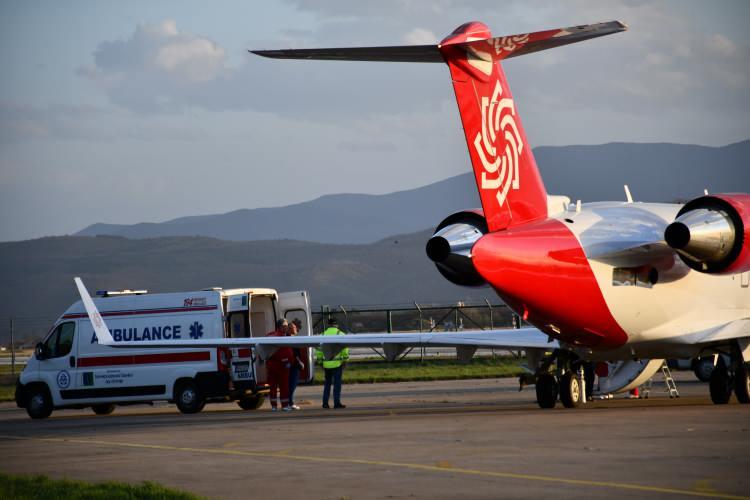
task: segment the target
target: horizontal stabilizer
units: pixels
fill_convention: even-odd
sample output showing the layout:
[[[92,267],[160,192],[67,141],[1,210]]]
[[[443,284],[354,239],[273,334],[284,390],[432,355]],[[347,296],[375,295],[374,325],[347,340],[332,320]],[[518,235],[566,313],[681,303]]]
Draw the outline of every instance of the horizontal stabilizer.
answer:
[[[414,45],[408,46],[363,47],[343,48],[297,49],[267,50],[251,50],[252,53],[265,57],[281,59],[339,60],[356,61],[410,62],[427,62],[436,63],[444,61],[437,45]]]
[[[455,43],[449,45],[480,50],[480,54],[491,54],[485,51],[488,45],[495,48],[494,60],[506,59],[582,41],[627,30],[627,25],[618,21],[609,22],[522,34]],[[440,50],[441,44],[429,45],[362,47],[264,50],[249,50],[254,54],[270,58],[287,59],[405,62],[421,62],[432,63],[445,62]]]

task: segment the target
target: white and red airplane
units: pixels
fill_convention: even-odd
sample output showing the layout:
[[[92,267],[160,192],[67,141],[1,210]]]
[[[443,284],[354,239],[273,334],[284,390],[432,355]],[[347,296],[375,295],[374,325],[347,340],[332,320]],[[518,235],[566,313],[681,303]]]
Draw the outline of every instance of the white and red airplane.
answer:
[[[487,26],[478,22],[465,23],[436,45],[252,51],[271,58],[448,63],[483,209],[454,213],[441,222],[427,245],[427,254],[447,280],[463,286],[488,285],[533,328],[454,333],[402,334],[364,334],[322,337],[197,340],[170,342],[169,346],[221,346],[254,345],[263,358],[282,345],[318,347],[331,357],[345,346],[381,347],[391,359],[410,346],[456,346],[461,357],[470,357],[478,347],[524,348],[531,363],[538,404],[546,409],[555,405],[558,398],[569,408],[585,401],[584,364],[594,361],[623,361],[620,382],[612,384],[612,389],[626,390],[647,380],[661,365],[661,358],[683,358],[720,353],[710,380],[710,395],[715,404],[728,403],[733,391],[740,403],[750,403],[750,232],[750,194],[730,193],[701,196],[685,204],[635,203],[628,194],[626,202],[571,203],[567,197],[547,194],[501,65],[502,60],[626,30],[625,25],[617,21],[494,38]],[[115,343],[81,283],[79,288],[101,343],[127,347],[127,342]],[[138,346],[164,347],[158,342],[139,342]]]

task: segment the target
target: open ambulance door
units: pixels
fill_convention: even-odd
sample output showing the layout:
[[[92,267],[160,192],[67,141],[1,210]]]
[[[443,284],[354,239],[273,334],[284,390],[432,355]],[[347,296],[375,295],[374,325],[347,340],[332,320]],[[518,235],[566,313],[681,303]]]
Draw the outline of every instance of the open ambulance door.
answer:
[[[308,336],[312,335],[312,320],[311,316],[308,291],[297,291],[295,292],[286,292],[278,294],[278,310],[279,316],[287,319],[289,323],[298,318],[302,324],[301,330],[297,336]],[[303,348],[299,350],[305,367],[300,373],[299,379],[300,383],[308,383],[312,381],[314,376],[314,365],[315,355],[312,348]]]

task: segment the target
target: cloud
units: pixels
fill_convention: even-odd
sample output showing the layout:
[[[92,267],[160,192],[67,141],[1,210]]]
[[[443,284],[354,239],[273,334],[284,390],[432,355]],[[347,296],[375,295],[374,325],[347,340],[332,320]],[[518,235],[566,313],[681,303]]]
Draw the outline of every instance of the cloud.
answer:
[[[421,28],[415,28],[407,33],[404,37],[404,41],[408,44],[421,45],[434,44],[438,42],[438,37],[432,32],[428,30]]]

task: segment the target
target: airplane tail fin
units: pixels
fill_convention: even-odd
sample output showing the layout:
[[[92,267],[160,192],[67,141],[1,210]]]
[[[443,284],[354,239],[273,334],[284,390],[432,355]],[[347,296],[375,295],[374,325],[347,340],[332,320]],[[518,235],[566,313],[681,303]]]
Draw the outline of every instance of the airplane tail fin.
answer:
[[[627,30],[626,26],[618,21],[493,38],[486,25],[478,22],[469,22],[459,27],[438,45],[272,50],[250,51],[263,57],[298,59],[413,62],[446,62],[449,67],[476,181],[489,231],[495,231],[547,217],[547,194],[513,100],[507,80],[500,64],[502,60]]]

